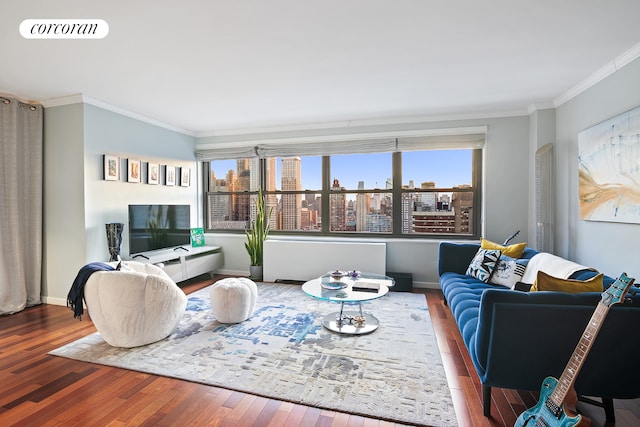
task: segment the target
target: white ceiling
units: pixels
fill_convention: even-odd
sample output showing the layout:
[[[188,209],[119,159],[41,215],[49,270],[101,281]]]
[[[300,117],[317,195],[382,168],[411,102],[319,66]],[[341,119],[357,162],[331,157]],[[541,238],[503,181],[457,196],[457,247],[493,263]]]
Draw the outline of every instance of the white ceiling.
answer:
[[[639,0],[314,0],[114,0],[110,1],[34,0],[26,1],[0,0],[0,92],[45,102],[76,94],[200,135],[255,128],[296,126],[313,123],[375,120],[414,117],[434,118],[524,113],[532,106],[550,107],[621,64],[640,55]],[[17,31],[22,20],[33,18],[93,18],[106,20],[111,31],[102,40],[26,40]]]

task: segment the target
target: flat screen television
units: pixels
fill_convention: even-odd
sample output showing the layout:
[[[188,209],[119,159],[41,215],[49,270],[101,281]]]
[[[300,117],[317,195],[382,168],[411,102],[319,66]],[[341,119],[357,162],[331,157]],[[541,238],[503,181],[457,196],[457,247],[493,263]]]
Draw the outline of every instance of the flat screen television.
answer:
[[[156,204],[154,205],[129,205],[128,209],[129,221],[129,251],[130,255],[161,249],[181,246],[190,244],[190,205],[164,204]]]

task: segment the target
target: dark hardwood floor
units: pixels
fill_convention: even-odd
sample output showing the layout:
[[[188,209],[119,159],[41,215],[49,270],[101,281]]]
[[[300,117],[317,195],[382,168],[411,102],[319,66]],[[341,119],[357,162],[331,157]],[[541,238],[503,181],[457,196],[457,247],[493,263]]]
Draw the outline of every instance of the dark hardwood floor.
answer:
[[[399,426],[395,423],[309,407],[198,384],[47,355],[48,351],[94,332],[95,328],[86,315],[81,322],[74,319],[69,308],[50,305],[40,305],[16,314],[0,317],[0,426],[184,426],[188,425],[237,426]],[[442,292],[435,290],[424,290],[448,379],[460,426],[512,426],[518,414],[535,403],[536,397],[534,393],[494,388],[490,419],[482,415],[480,384],[448,308],[443,303]],[[617,427],[640,426],[640,399],[628,401],[615,401]],[[605,426],[603,409],[580,403],[578,408],[592,420],[592,426]],[[181,285],[187,294],[210,284],[213,280],[200,278]]]

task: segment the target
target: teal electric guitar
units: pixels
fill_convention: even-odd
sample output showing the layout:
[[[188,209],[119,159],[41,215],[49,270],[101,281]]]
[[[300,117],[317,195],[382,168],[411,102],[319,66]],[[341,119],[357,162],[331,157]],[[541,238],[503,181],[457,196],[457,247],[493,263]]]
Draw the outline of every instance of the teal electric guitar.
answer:
[[[516,420],[515,427],[527,426],[532,427],[586,426],[590,425],[590,420],[577,414],[575,408],[577,397],[573,388],[576,378],[588,354],[606,316],[611,306],[622,301],[635,279],[629,277],[623,272],[620,277],[602,294],[602,299],[598,304],[568,363],[559,379],[548,377],[543,381],[538,402],[535,406],[524,412]]]

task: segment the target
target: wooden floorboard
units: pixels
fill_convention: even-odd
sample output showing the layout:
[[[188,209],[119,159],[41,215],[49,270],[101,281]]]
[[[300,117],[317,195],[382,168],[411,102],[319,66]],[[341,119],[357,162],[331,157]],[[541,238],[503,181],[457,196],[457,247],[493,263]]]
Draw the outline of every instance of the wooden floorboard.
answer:
[[[50,305],[39,305],[13,315],[0,317],[0,426],[199,426],[296,427],[300,426],[329,427],[355,426],[364,427],[398,427],[402,425],[387,421],[314,408],[219,388],[48,355],[49,351],[94,332],[95,328],[86,312],[82,321],[75,320],[69,308]],[[535,404],[537,397],[535,392],[493,388],[492,394],[491,418],[482,414],[481,386],[456,325],[440,291],[436,290],[421,290],[426,295],[430,314],[460,426],[511,426],[519,413]],[[640,426],[640,400],[615,400],[617,427]],[[579,410],[591,419],[593,426],[606,426],[603,409],[579,402]],[[216,281],[205,276],[180,284],[184,291],[189,294]]]

